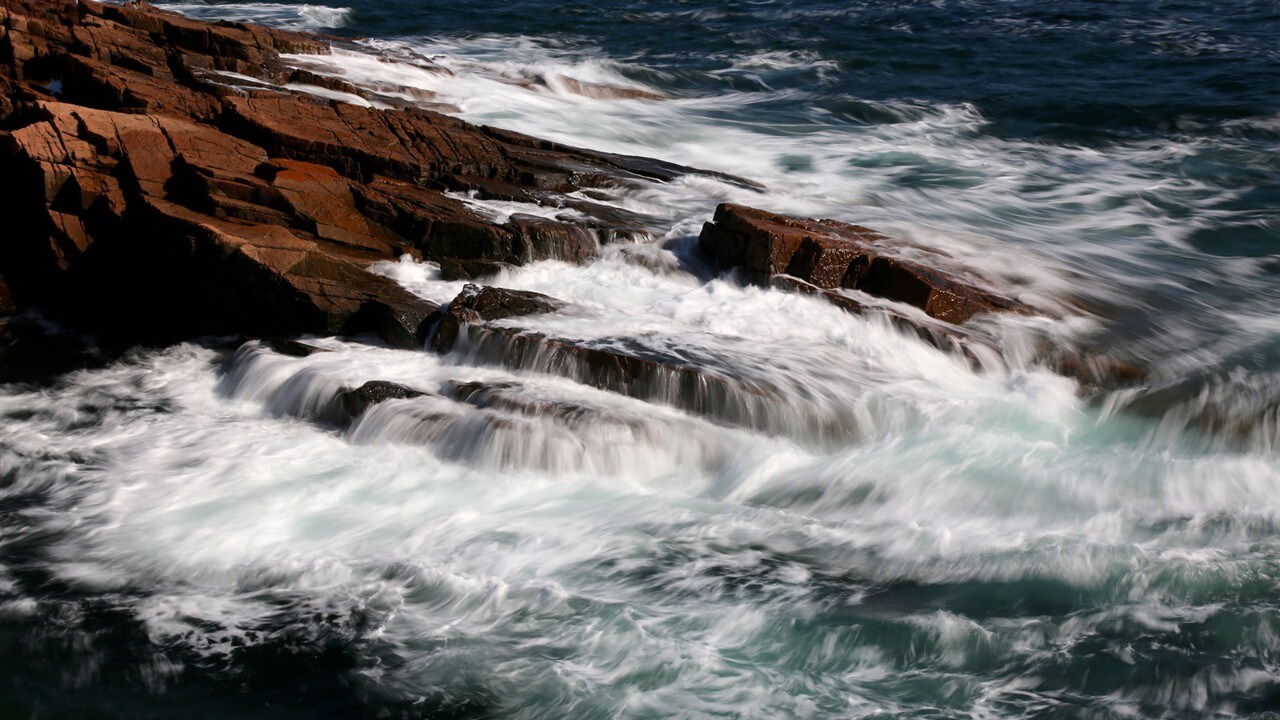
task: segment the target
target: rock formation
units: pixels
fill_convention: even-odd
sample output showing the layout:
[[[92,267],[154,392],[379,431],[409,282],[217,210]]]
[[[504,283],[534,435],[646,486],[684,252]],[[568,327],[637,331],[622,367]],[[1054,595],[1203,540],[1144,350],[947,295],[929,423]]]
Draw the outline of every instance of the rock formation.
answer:
[[[453,348],[465,326],[512,317],[553,312],[564,306],[563,302],[539,293],[491,287],[480,287],[469,283],[449,305],[433,338],[434,346],[438,352],[447,352]]]
[[[596,254],[599,242],[648,231],[648,218],[565,194],[584,188],[667,180],[692,170],[660,162],[567,148],[511,132],[479,127],[420,108],[381,111],[273,88],[269,83],[332,84],[335,80],[284,64],[280,53],[329,53],[331,40],[237,23],[206,24],[136,2],[123,6],[61,0],[6,0],[0,11],[0,208],[9,226],[0,249],[0,316],[39,305],[66,321],[137,339],[171,339],[206,333],[287,334],[377,332],[393,344],[420,346],[439,309],[366,269],[373,262],[406,254],[439,261],[457,278],[551,257],[580,263]],[[576,210],[572,223],[521,214],[499,223],[473,210],[458,194],[556,205]],[[245,77],[263,80],[261,86],[246,86]]]
[[[370,381],[354,389],[343,389],[339,394],[337,400],[341,405],[346,417],[353,420],[361,416],[372,406],[387,400],[398,399],[408,399],[425,396],[424,392],[412,389],[400,384],[386,381]]]
[[[766,429],[783,424],[769,415],[776,390],[694,362],[617,342],[585,343],[561,339],[495,320],[558,310],[562,302],[533,293],[470,286],[446,308],[424,301],[368,267],[404,255],[436,261],[446,279],[471,279],[537,260],[589,261],[603,242],[642,235],[661,226],[655,219],[588,199],[601,190],[701,173],[746,186],[749,181],[659,161],[577,149],[495,128],[479,127],[407,102],[376,96],[396,109],[365,107],[283,89],[284,84],[373,97],[376,93],[312,71],[297,56],[326,54],[338,40],[228,22],[202,23],[137,2],[113,6],[88,0],[4,0],[0,20],[0,207],[7,226],[0,243],[0,335],[9,316],[32,307],[122,342],[167,341],[211,333],[283,338],[304,334],[377,334],[392,345],[420,348],[436,328],[432,348],[447,353],[463,338],[474,360],[563,375],[598,388],[701,412],[723,421]],[[985,312],[1028,312],[1027,307],[943,270],[948,259],[934,252],[927,263],[903,257],[886,237],[865,228],[829,220],[803,220],[736,205],[721,205],[699,239],[702,248],[724,266],[743,267],[748,281],[818,295],[856,313],[867,296],[888,301],[890,316],[939,345],[964,350],[969,330],[958,326]],[[514,201],[573,211],[569,220],[516,213],[500,220],[474,209],[473,199]],[[348,413],[355,416],[390,391],[382,386],[350,390]],[[604,91],[578,83],[574,92]]]
[[[721,204],[716,210],[713,222],[706,223],[699,239],[700,247],[723,265],[744,267],[749,282],[795,288],[796,280],[817,289],[817,293],[853,312],[861,308],[856,300],[840,294],[839,289],[859,290],[869,295],[913,306],[932,318],[958,325],[987,312],[1031,312],[1027,306],[965,281],[939,269],[946,257],[933,253],[937,262],[928,266],[894,255],[894,242],[872,229],[831,220],[812,220],[789,217],[739,205]]]

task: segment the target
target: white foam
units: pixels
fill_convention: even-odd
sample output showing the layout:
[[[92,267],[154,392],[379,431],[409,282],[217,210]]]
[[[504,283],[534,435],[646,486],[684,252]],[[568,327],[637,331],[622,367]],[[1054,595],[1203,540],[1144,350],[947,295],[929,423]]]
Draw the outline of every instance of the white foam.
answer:
[[[545,218],[566,221],[582,219],[586,216],[575,209],[538,205],[530,203],[480,199],[475,191],[465,192],[446,192],[445,194],[461,201],[480,215],[498,224],[503,224],[509,221],[514,214],[532,215]]]
[[[602,150],[648,155],[746,176],[765,184],[764,193],[698,174],[618,191],[615,203],[669,223],[639,264],[628,246],[609,247],[587,268],[548,261],[500,273],[490,284],[547,293],[571,303],[565,312],[500,322],[581,344],[639,349],[765,388],[758,425],[580,384],[544,367],[511,368],[459,350],[443,357],[327,338],[308,339],[329,352],[293,359],[254,343],[229,360],[193,345],[135,354],[117,365],[73,374],[53,391],[0,388],[1,497],[47,497],[0,538],[30,526],[54,538],[40,568],[73,588],[119,593],[156,641],[223,658],[288,606],[370,617],[359,638],[384,643],[406,662],[385,669],[387,686],[426,696],[472,668],[510,708],[557,706],[599,715],[727,715],[749,706],[775,717],[918,711],[884,688],[934,681],[972,700],[973,714],[997,716],[1036,679],[978,682],[967,669],[992,662],[1047,663],[1117,629],[1148,637],[1211,621],[1224,609],[1224,588],[1254,587],[1274,563],[1280,499],[1274,423],[1232,446],[1198,442],[1187,407],[1155,423],[1087,405],[1069,381],[1032,365],[1031,341],[1096,333],[1096,321],[1011,318],[991,321],[1005,355],[980,372],[871,316],[852,316],[815,299],[682,272],[698,228],[718,200],[860,222],[937,249],[1032,301],[1052,306],[1069,288],[1098,301],[1133,302],[1136,290],[1190,282],[1167,273],[1167,252],[1192,252],[1191,227],[1166,209],[1209,210],[1231,194],[1168,174],[1169,164],[1203,150],[1197,141],[1117,142],[1105,148],[1058,147],[988,136],[984,116],[972,105],[882,104],[892,122],[861,124],[814,116],[783,123],[743,121],[756,104],[798,99],[778,91],[645,100],[583,96],[554,77],[649,91],[638,72],[589,48],[557,49],[523,37],[371,44],[408,61],[387,64],[368,52],[288,60],[372,88],[398,84],[458,105],[464,117]],[[914,601],[910,594],[982,583],[1045,583],[1072,608],[1064,614],[970,618]],[[1156,702],[1182,711],[1231,712],[1206,697],[1247,693],[1275,679],[1271,668],[1206,674],[1092,698],[1117,714]],[[394,381],[429,395],[381,403],[346,428],[334,395],[370,380]],[[464,284],[440,280],[438,267],[406,258],[374,266],[421,297],[445,304]],[[1194,368],[1241,351],[1277,329],[1263,312],[1217,314],[1250,337],[1184,360]],[[1254,416],[1273,376],[1227,377],[1237,392],[1204,397]],[[745,57],[731,72],[821,72],[818,55]],[[450,388],[468,381],[502,389],[517,408],[457,401]],[[563,209],[463,198],[498,221],[522,211],[557,217]],[[1270,620],[1239,648],[1242,656],[1276,643]],[[522,412],[518,403],[559,403],[565,413]],[[31,603],[4,598],[0,614],[32,613]],[[1137,661],[1133,648],[1115,648],[1121,662]],[[4,579],[0,593],[21,593],[19,583]],[[1169,345],[1196,344],[1170,331]]]
[[[880,112],[898,121],[855,124],[815,112],[788,124],[741,120],[754,115],[754,107],[802,103],[798,90],[735,92],[652,101],[600,98],[556,90],[546,77],[573,77],[579,81],[662,92],[631,79],[643,73],[586,48],[550,47],[533,38],[489,36],[462,41],[443,39],[368,42],[369,55],[341,51],[333,56],[296,56],[289,61],[366,87],[403,85],[459,108],[462,118],[598,150],[654,157],[749,178],[767,186],[765,195],[694,175],[675,183],[636,187],[617,200],[672,221],[672,227],[695,229],[716,202],[731,201],[809,217],[831,217],[867,225],[908,241],[942,249],[1032,304],[1057,305],[1064,295],[1081,295],[1105,302],[1119,302],[1118,288],[1148,286],[1153,276],[1169,275],[1174,257],[1149,252],[1152,241],[1177,248],[1189,234],[1186,224],[1166,213],[1169,206],[1208,208],[1226,199],[1221,191],[1196,182],[1172,180],[1159,169],[1202,150],[1195,141],[1115,143],[1104,151],[1009,140],[982,134],[987,120],[970,105],[929,105],[909,100],[877,104]],[[820,56],[768,56],[740,61],[780,67],[824,64]],[[382,63],[377,54],[433,61]],[[1070,276],[1084,263],[1092,274]]]
[[[9,389],[0,396],[0,412],[27,409],[0,429],[11,484],[0,493],[38,486],[49,494],[49,510],[29,517],[42,531],[59,533],[42,561],[46,570],[71,586],[129,596],[152,638],[224,663],[240,647],[268,641],[283,607],[296,607],[300,616],[364,617],[365,626],[342,629],[399,648],[412,661],[388,671],[387,686],[427,691],[461,664],[488,664],[506,696],[676,710],[754,702],[783,713],[825,703],[873,703],[896,667],[892,652],[862,642],[842,624],[796,632],[797,618],[825,616],[832,577],[855,607],[877,583],[938,583],[1049,578],[1091,592],[1113,585],[1129,599],[1111,615],[999,623],[925,610],[896,620],[916,638],[926,672],[958,672],[992,653],[1027,657],[1068,647],[1079,634],[1122,621],[1164,632],[1196,617],[1198,583],[1241,582],[1261,527],[1280,522],[1275,458],[1188,454],[1175,439],[1126,436],[1123,422],[1102,423],[1053,375],[977,376],[939,352],[803,297],[653,274],[608,258],[594,272],[546,263],[508,274],[508,285],[556,290],[582,308],[538,327],[591,338],[631,317],[691,348],[713,349],[738,337],[775,349],[774,366],[802,379],[819,370],[799,363],[798,348],[833,365],[813,402],[848,404],[873,433],[856,443],[820,452],[560,379],[330,339],[306,341],[329,351],[294,359],[251,344],[223,373],[213,352],[189,346],[139,354],[116,366],[74,374],[54,393]],[[348,434],[315,420],[324,394],[371,379],[391,380],[434,394],[455,380],[508,385],[517,398],[597,408],[606,421],[580,427],[550,414],[524,415],[434,398],[386,402]],[[460,423],[431,438],[396,433],[394,420],[442,411]],[[629,679],[665,668],[681,678],[640,691]],[[544,662],[538,648],[566,648],[574,659],[568,667]],[[776,690],[802,676],[814,682],[808,694]],[[724,648],[736,648],[753,662],[727,662]],[[625,701],[606,692],[619,684],[635,692]],[[458,648],[446,657],[428,650],[439,642]],[[3,612],[31,612],[10,602]]]
[[[353,9],[346,7],[331,7],[323,5],[245,2],[232,3],[198,2],[173,2],[155,3],[155,7],[181,13],[197,19],[214,21],[227,20],[257,23],[291,30],[314,31],[339,28],[349,21]]]

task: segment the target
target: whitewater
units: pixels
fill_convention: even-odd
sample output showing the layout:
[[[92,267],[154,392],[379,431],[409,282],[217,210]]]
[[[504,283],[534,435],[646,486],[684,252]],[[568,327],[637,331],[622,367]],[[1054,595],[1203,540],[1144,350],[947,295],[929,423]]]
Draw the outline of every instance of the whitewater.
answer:
[[[898,95],[858,87],[849,55],[764,36],[874,20],[906,38],[979,19],[1002,38],[1074,30],[1086,45],[1108,32],[1230,69],[1237,54],[1274,70],[1278,55],[1264,43],[1280,14],[1256,2],[1215,26],[1180,4],[1165,16],[1106,18],[1104,8],[1052,17],[982,2],[923,4],[646,3],[635,8],[564,5],[522,29],[495,10],[489,28],[470,10],[369,0],[357,5],[183,2],[160,5],[204,19],[234,19],[351,36],[329,56],[287,56],[287,62],[393,98],[578,147],[652,157],[746,178],[759,189],[704,174],[622,188],[590,198],[661,220],[662,229],[641,241],[609,244],[585,267],[550,261],[504,271],[484,284],[549,294],[570,304],[565,312],[504,321],[554,338],[661,354],[766,393],[631,397],[592,387],[551,366],[503,361],[500,349],[465,341],[445,355],[388,348],[372,338],[302,337],[315,352],[300,357],[268,342],[219,338],[130,352],[83,369],[0,389],[0,667],[10,678],[0,713],[20,717],[933,718],[1266,718],[1280,711],[1280,284],[1279,110],[1227,112],[1169,92],[1176,113],[1155,120],[1065,119],[932,91],[903,56]],[[720,201],[867,225],[902,241],[943,251],[972,275],[1045,313],[979,319],[998,347],[977,358],[942,351],[874,313],[853,316],[816,298],[746,285],[699,254],[696,235]],[[1142,366],[1142,382],[1090,389],[1041,362],[1045,345]],[[444,304],[463,290],[431,263],[406,258],[374,267],[419,296]],[[428,393],[380,403],[347,428],[333,419],[336,394],[378,379]],[[689,49],[688,28],[735,24],[754,45]],[[570,217],[574,210],[460,197],[485,214]],[[395,19],[430,7],[439,29]],[[578,32],[549,31],[582,10]],[[671,27],[668,39],[628,31]],[[337,101],[378,102],[325,90]]]

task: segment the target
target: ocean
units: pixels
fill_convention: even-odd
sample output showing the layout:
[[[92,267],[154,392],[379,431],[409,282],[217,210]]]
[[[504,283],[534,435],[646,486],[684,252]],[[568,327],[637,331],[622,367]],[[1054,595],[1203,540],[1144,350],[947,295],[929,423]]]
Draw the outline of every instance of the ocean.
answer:
[[[346,37],[333,56],[290,58],[297,66],[441,107],[462,118],[592,149],[647,156],[752,179],[761,190],[698,174],[620,192],[607,202],[663,219],[667,230],[643,243],[611,245],[590,265],[537,262],[486,282],[567,299],[580,311],[521,319],[521,326],[579,342],[643,348],[780,390],[754,428],[597,389],[533,368],[507,368],[464,346],[443,357],[356,339],[309,338],[328,351],[302,358],[218,339],[134,350],[113,361],[0,389],[0,718],[1280,718],[1280,2],[1171,0],[523,1],[340,0],[341,5],[209,1],[156,3],[198,18],[243,20]],[[744,285],[697,255],[696,236],[720,201],[856,223],[947,253],[972,273],[1046,313],[980,320],[1000,341],[1000,354],[975,366],[873,316],[850,315],[815,298]],[[384,379],[428,391],[482,381],[506,400],[483,408],[390,400],[341,433],[319,420],[334,391]],[[1144,368],[1144,380],[1086,392],[1039,360],[1046,345]],[[433,265],[407,259],[375,268],[421,296],[445,303],[461,290]],[[464,197],[492,217],[573,212]],[[442,431],[420,432],[423,413],[450,416]]]

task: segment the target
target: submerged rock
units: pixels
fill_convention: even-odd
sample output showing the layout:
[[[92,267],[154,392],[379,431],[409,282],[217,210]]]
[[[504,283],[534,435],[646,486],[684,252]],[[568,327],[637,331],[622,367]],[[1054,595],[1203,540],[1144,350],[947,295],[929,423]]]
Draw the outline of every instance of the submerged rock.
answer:
[[[331,351],[303,342],[287,338],[265,338],[260,341],[277,353],[297,358],[302,358]]]
[[[463,352],[468,361],[497,365],[516,370],[557,375],[591,387],[643,400],[660,403],[727,424],[744,426],[780,434],[799,431],[824,438],[848,435],[852,431],[846,418],[836,417],[820,409],[789,405],[783,392],[765,382],[738,379],[713,367],[722,364],[710,357],[702,358],[690,347],[679,353],[658,352],[628,338],[588,341],[560,338],[511,323],[495,324],[491,321],[555,312],[564,308],[566,303],[542,294],[468,284],[447,308],[432,342],[436,352]],[[492,389],[458,384],[448,394],[461,402],[491,402]],[[549,403],[541,409],[555,415],[572,411]]]
[[[372,406],[385,401],[395,399],[409,399],[426,396],[425,392],[419,391],[397,383],[386,381],[370,381],[354,389],[344,389],[338,394],[338,399],[344,411],[350,419],[359,418]]]
[[[793,388],[779,388],[766,380],[735,377],[713,357],[699,355],[694,348],[683,348],[679,354],[656,351],[628,338],[611,338],[588,341],[554,337],[542,332],[507,326],[474,324],[466,326],[466,360],[522,371],[560,376],[595,388],[675,408],[725,425],[747,427],[773,435],[788,435],[807,442],[846,439],[856,433],[853,419],[828,405],[809,402]]]
[[[485,278],[514,267],[510,264],[496,261],[478,260],[464,260],[453,258],[446,258],[438,261],[441,278],[446,281],[469,280],[476,280]]]

